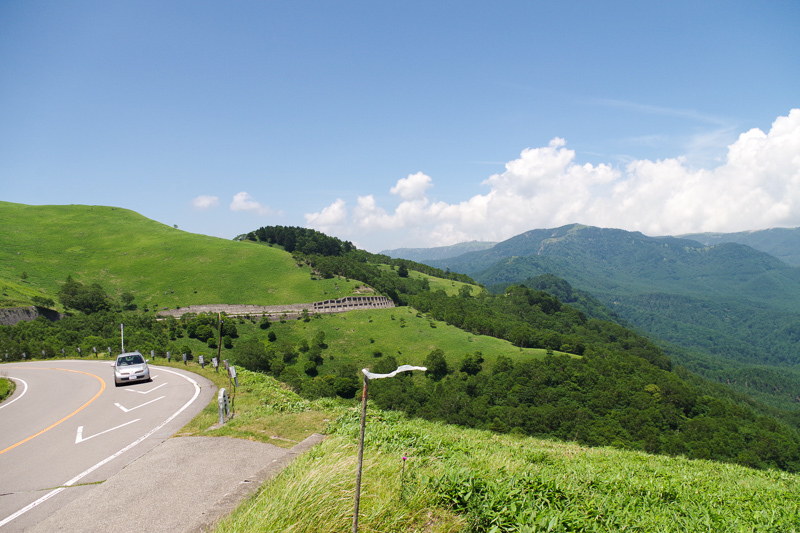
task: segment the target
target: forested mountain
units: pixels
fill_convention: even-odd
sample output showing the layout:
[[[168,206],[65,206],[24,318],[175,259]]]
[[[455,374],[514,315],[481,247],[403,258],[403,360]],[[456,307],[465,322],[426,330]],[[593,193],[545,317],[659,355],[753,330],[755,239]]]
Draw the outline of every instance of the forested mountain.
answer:
[[[448,246],[425,248],[402,248],[382,251],[381,254],[396,258],[400,258],[420,262],[434,260],[445,259],[458,256],[468,252],[485,250],[495,245],[495,242],[481,241],[472,241]]]
[[[530,231],[496,245],[488,251],[470,253],[429,264],[470,274],[480,282],[500,292],[507,284],[523,282],[544,274],[553,274],[568,281],[571,285],[596,297],[627,323],[646,331],[654,337],[689,350],[680,361],[696,371],[749,392],[753,383],[764,383],[764,377],[777,371],[785,378],[780,386],[760,385],[761,393],[773,396],[783,407],[800,399],[800,381],[795,376],[793,367],[800,362],[800,271],[774,257],[744,245],[730,243],[708,246],[693,240],[670,237],[649,237],[637,232],[572,225],[561,228]]]
[[[762,230],[748,231],[733,233],[704,233],[683,235],[682,237],[694,240],[709,245],[724,243],[734,243],[747,245],[755,249],[772,255],[793,266],[800,266],[800,228],[774,228]]]

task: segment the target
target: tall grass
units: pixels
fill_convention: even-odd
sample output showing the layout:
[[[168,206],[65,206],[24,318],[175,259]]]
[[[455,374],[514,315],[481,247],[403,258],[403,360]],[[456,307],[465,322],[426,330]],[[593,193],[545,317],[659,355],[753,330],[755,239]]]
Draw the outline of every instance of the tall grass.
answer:
[[[689,531],[761,531],[788,532],[800,530],[799,476],[776,471],[758,471],[732,465],[657,456],[608,448],[583,448],[574,444],[464,429],[420,420],[409,420],[402,414],[370,409],[368,416],[359,531],[481,532],[594,531],[684,532]],[[351,529],[360,409],[328,403],[325,407],[333,411],[328,440],[304,456],[220,523],[216,532],[248,531],[345,532]],[[404,471],[402,456],[409,457]]]

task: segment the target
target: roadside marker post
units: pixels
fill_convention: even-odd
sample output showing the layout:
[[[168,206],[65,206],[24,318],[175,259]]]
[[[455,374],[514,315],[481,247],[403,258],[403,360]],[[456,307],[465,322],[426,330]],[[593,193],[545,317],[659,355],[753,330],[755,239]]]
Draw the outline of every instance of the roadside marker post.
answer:
[[[167,359],[169,363],[171,360],[171,354],[168,350],[167,353]]]
[[[185,365],[187,364],[187,354],[185,353],[182,354],[184,366]]]
[[[229,412],[230,407],[229,402],[229,398],[226,389],[223,388],[219,390],[218,397],[219,423],[219,425],[223,425],[225,422],[225,417]]]
[[[201,369],[204,369],[204,363],[205,365],[204,357],[203,355],[199,355],[199,359],[198,361],[201,367]]]
[[[357,533],[358,523],[358,516],[360,500],[360,492],[362,472],[364,441],[366,422],[366,409],[367,403],[368,383],[370,379],[379,379],[395,377],[398,373],[415,370],[426,371],[426,367],[413,366],[409,365],[402,365],[392,372],[387,374],[374,374],[365,369],[361,369],[364,375],[362,395],[362,405],[360,435],[357,476],[354,507],[353,522],[352,533]]]

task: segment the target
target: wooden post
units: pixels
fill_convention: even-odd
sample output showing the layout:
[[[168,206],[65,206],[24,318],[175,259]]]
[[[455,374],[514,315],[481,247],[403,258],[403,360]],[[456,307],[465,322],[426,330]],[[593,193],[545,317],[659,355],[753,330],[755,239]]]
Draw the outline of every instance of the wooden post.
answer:
[[[360,498],[360,490],[362,470],[364,443],[368,384],[368,379],[365,374],[364,379],[362,395],[362,410],[361,417],[360,440],[358,459],[357,479],[356,484],[353,525],[352,533],[357,533]]]

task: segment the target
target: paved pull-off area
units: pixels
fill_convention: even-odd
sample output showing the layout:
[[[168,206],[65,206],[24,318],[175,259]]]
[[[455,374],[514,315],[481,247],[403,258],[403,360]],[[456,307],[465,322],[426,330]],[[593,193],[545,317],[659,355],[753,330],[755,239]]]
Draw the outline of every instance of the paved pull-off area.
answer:
[[[26,532],[44,533],[61,532],[67,533],[109,531],[117,533],[160,532],[200,533],[209,529],[218,519],[231,511],[238,503],[286,466],[298,455],[324,439],[322,435],[314,434],[291,449],[285,449],[269,444],[222,437],[180,437],[169,439],[90,490]]]

